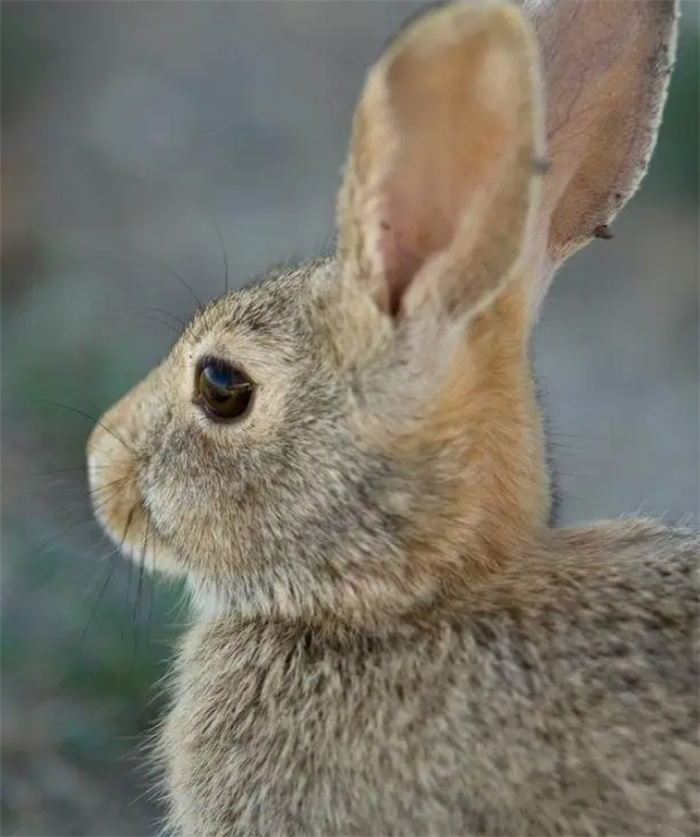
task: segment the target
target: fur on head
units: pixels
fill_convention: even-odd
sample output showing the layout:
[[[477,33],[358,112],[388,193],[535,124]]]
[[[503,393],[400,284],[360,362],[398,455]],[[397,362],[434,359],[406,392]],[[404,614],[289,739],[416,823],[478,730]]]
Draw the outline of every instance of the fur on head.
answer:
[[[351,147],[338,202],[337,256],[272,274],[263,281],[220,298],[198,313],[164,362],[101,418],[88,443],[89,474],[98,517],[111,537],[137,562],[189,578],[195,602],[203,613],[270,613],[368,620],[404,611],[471,583],[510,559],[545,531],[549,500],[541,430],[528,360],[530,331],[553,269],[610,219],[637,187],[654,144],[675,44],[676,6],[664,0],[528,0],[522,7],[504,2],[456,3],[431,10],[402,30],[369,73],[355,116]],[[206,357],[240,371],[254,387],[248,411],[231,421],[214,421],[202,407],[197,386]]]

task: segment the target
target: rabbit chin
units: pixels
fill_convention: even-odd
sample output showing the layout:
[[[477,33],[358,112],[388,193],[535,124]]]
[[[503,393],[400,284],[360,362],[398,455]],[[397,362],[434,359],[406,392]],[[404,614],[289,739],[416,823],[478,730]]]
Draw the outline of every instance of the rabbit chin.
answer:
[[[126,511],[122,510],[118,512],[117,519],[130,519],[126,538],[124,537],[125,523],[115,527],[113,517],[107,509],[97,511],[96,515],[105,532],[119,549],[122,555],[146,571],[171,577],[181,577],[186,574],[181,562],[175,552],[157,533],[150,522],[147,511],[139,504]]]
[[[125,542],[121,547],[123,555],[147,571],[171,577],[182,577],[185,573],[175,552],[157,536],[153,534],[151,529],[151,534],[146,540],[145,549],[143,538],[140,542],[136,538]],[[113,534],[109,533],[112,540],[116,540]]]

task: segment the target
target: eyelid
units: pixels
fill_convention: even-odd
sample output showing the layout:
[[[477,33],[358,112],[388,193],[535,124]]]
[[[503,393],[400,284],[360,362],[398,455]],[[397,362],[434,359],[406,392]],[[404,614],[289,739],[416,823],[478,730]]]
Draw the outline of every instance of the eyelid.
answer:
[[[253,386],[257,386],[257,383],[240,364],[233,362],[226,358],[209,354],[207,354],[198,359],[195,365],[195,384],[204,366],[209,364],[214,365],[219,365],[224,366],[232,370],[243,379],[244,382]]]

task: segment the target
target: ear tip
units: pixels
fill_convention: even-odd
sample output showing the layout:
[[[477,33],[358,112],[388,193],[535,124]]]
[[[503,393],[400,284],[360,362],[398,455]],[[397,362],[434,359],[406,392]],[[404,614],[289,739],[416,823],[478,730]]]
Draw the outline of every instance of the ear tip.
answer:
[[[498,29],[505,34],[514,34],[519,36],[530,31],[530,24],[520,4],[507,0],[481,0],[481,2],[472,2],[460,0],[449,7],[453,11],[454,21],[466,25],[478,23],[480,27],[488,27],[494,30]]]
[[[487,30],[498,36],[513,42],[534,41],[534,31],[521,5],[511,0],[456,0],[456,2],[442,3],[427,10],[422,14],[410,21],[408,26],[402,31],[392,46],[395,48],[414,38],[421,40],[446,37],[452,41],[456,38],[468,36],[482,30]]]

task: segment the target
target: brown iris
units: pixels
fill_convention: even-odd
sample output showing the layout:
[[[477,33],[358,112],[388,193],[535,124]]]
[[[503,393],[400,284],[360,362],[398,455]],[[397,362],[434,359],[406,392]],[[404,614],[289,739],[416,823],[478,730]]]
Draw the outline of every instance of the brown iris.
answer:
[[[253,393],[253,384],[237,369],[225,361],[208,358],[199,363],[196,378],[196,394],[195,399],[203,408],[209,417],[218,420],[230,420],[243,416],[250,405]]]

